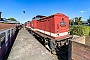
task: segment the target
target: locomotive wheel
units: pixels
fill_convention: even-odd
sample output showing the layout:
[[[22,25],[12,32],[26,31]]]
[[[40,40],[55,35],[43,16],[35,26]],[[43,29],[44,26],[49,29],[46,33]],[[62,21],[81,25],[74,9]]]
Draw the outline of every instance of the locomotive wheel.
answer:
[[[56,54],[56,50],[53,48],[52,47],[51,52],[52,54]]]
[[[52,41],[50,41],[50,45],[51,51],[52,54],[56,54],[55,43]]]
[[[48,44],[48,40],[46,39],[44,39],[44,44],[47,45]]]

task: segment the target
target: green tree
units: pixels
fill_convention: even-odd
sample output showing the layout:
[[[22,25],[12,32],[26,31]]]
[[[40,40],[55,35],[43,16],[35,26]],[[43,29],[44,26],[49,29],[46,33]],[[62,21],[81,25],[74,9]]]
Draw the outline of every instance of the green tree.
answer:
[[[75,25],[78,25],[77,20],[78,22],[78,17],[73,18],[75,19]]]
[[[88,20],[87,18],[87,20],[90,26],[90,15]]]
[[[75,17],[75,25],[82,25],[82,17]]]
[[[69,22],[70,25],[74,25],[74,20],[72,19],[70,19]]]
[[[82,17],[79,17],[78,20],[78,25],[82,25]]]
[[[8,20],[17,21],[16,19],[12,17],[13,18],[8,18]]]
[[[24,22],[25,25],[27,22]]]

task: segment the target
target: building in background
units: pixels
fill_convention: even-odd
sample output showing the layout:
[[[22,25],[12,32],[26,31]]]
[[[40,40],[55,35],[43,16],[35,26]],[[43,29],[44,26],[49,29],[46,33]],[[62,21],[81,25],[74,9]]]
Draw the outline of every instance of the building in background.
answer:
[[[20,24],[20,22],[19,21],[15,21],[9,20],[5,18],[1,18],[1,13],[3,12],[0,12],[0,23],[5,23],[16,24]]]
[[[88,21],[82,21],[82,25],[84,25],[89,26],[89,25]]]

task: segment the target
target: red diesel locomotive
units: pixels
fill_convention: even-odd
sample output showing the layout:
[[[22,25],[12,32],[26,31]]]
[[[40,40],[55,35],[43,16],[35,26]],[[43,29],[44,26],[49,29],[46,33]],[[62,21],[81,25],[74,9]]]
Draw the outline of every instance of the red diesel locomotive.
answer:
[[[29,21],[25,24],[26,28],[30,29],[33,33],[34,35],[39,36],[40,36],[41,40],[44,42],[45,46],[49,46],[47,47],[53,52],[55,52],[57,48],[58,47],[66,43],[68,43],[68,39],[72,38],[71,37],[69,34],[69,17],[61,13],[56,13],[56,14],[46,17],[47,16],[42,16],[38,15],[31,20],[33,21]]]

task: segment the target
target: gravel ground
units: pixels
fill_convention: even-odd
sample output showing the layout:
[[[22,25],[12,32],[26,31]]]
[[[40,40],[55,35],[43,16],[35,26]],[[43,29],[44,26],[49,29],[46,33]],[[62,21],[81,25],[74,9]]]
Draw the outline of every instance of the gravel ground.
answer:
[[[42,46],[28,31],[24,30],[20,30],[15,41],[9,56],[7,60],[57,60]]]

